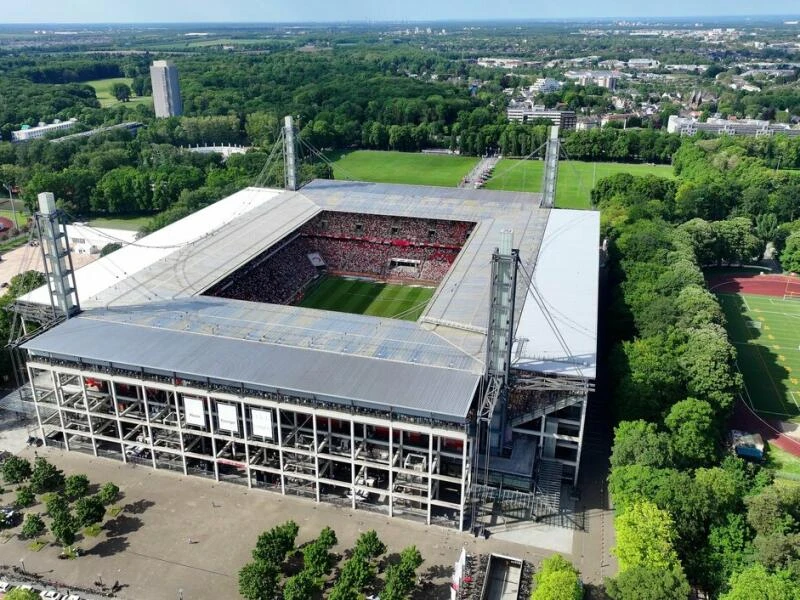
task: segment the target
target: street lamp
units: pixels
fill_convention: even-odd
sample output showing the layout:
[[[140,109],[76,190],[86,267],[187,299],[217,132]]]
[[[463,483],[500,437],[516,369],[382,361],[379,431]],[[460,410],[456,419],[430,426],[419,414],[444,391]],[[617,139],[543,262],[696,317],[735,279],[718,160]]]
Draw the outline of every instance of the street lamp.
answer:
[[[8,191],[10,200],[13,217],[14,223],[14,228],[19,229],[14,201],[12,193],[12,186],[4,183],[3,186]]]

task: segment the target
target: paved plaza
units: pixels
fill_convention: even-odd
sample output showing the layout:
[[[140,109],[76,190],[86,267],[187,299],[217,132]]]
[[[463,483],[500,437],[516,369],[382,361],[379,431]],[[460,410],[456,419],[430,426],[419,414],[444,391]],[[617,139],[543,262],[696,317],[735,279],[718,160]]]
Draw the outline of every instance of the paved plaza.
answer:
[[[125,495],[119,504],[126,508],[119,516],[109,521],[99,537],[82,539],[76,543],[88,554],[75,560],[64,561],[57,558],[58,548],[50,546],[36,552],[29,550],[27,542],[12,537],[0,543],[0,565],[17,565],[22,558],[27,569],[69,586],[89,587],[100,578],[108,585],[116,581],[124,586],[118,597],[140,600],[174,600],[182,589],[183,599],[237,597],[237,572],[248,560],[259,533],[292,518],[301,526],[297,544],[311,541],[325,525],[335,529],[340,544],[333,550],[340,553],[352,546],[360,533],[369,529],[375,529],[392,554],[411,544],[419,548],[425,560],[420,572],[427,574],[436,586],[423,592],[425,598],[449,598],[448,580],[452,566],[462,547],[476,553],[497,552],[539,563],[550,551],[494,538],[485,539],[445,529],[309,501],[181,475],[60,450],[39,448],[38,452],[69,474],[86,473],[94,483],[115,482]],[[26,449],[20,454],[33,460],[34,449]],[[533,538],[545,545],[548,536],[538,535]],[[11,501],[11,491],[3,495],[3,502]]]

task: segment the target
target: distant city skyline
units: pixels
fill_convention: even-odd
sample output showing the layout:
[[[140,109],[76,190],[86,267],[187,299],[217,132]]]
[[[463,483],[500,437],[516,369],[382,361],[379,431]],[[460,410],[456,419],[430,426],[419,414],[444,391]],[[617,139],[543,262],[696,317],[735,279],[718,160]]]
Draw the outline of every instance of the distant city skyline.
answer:
[[[528,0],[500,0],[492,3],[481,0],[407,0],[401,3],[387,3],[370,0],[230,0],[224,2],[204,0],[139,0],[131,3],[109,2],[102,0],[77,0],[67,3],[62,0],[35,0],[27,2],[6,3],[0,24],[110,23],[291,22],[474,20],[503,19],[544,19],[645,18],[763,16],[800,14],[797,0],[774,0],[768,4],[747,0],[674,0],[668,3],[643,3],[637,0],[616,0],[611,3],[599,3],[594,0],[574,0],[569,3],[535,3]]]

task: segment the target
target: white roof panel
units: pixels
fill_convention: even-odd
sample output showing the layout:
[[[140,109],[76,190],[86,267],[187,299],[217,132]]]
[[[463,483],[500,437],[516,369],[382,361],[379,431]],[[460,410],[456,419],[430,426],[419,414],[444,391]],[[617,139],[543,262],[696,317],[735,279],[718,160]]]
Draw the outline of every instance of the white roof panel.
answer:
[[[553,210],[550,215],[533,274],[533,288],[529,289],[516,331],[516,339],[512,353],[514,368],[545,373],[594,378],[596,374],[599,266],[599,212],[574,210]],[[527,278],[521,273],[522,282]]]

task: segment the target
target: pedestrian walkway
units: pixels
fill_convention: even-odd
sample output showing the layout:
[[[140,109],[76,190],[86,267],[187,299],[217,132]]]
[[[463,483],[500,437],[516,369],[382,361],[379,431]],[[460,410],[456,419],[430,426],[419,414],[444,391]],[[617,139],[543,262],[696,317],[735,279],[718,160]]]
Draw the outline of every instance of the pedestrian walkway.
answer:
[[[488,179],[492,176],[494,169],[502,157],[498,155],[483,157],[475,167],[462,180],[459,185],[460,188],[479,188],[483,186]]]

